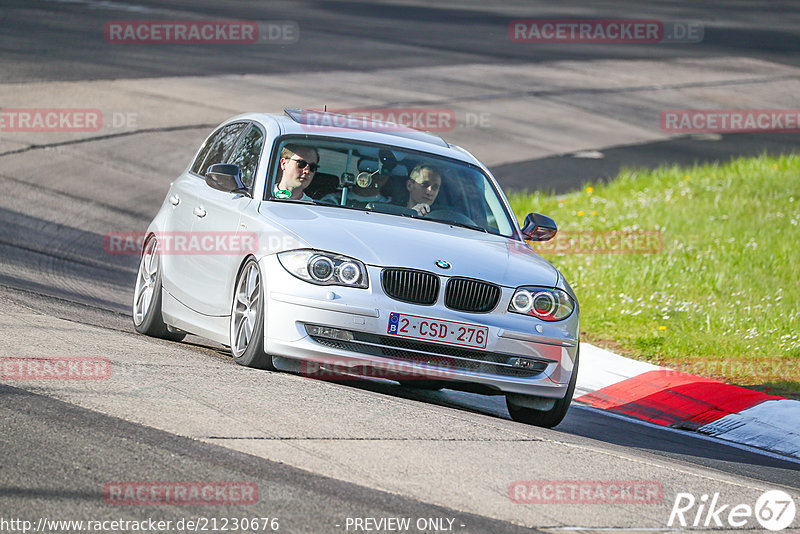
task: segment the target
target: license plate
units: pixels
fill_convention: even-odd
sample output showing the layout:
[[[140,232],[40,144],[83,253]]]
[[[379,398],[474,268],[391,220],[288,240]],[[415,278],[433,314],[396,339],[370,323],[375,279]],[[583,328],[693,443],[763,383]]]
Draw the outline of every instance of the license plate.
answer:
[[[415,339],[436,341],[454,345],[476,348],[486,348],[488,336],[488,327],[465,323],[397,313],[392,312],[389,317],[388,334]]]

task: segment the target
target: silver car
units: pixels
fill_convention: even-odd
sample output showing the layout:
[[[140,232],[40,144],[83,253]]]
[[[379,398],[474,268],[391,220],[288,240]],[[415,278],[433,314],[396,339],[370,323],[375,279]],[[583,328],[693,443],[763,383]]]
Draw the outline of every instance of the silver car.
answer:
[[[226,121],[208,137],[187,169],[172,183],[164,203],[145,234],[133,299],[133,323],[139,333],[178,341],[190,332],[230,346],[235,362],[246,366],[299,373],[327,379],[338,377],[373,377],[394,380],[411,387],[457,389],[505,397],[510,415],[515,420],[551,428],[563,420],[573,395],[578,367],[579,308],[574,292],[558,270],[528,247],[525,240],[548,240],[556,234],[556,224],[546,216],[529,213],[520,229],[507,200],[487,168],[465,150],[429,134],[391,124],[302,110],[287,110],[285,115],[248,113]]]

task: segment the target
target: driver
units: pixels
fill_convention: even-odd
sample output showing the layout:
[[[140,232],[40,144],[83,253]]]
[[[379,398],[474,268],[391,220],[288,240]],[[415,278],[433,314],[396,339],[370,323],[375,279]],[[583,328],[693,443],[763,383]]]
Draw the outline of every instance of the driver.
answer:
[[[426,164],[420,164],[413,168],[406,183],[406,187],[409,192],[409,198],[407,207],[415,210],[421,216],[427,215],[431,210],[431,206],[435,201],[437,197],[441,186],[442,178],[441,173],[437,168],[432,165]]]
[[[305,194],[304,190],[310,185],[319,166],[319,153],[315,147],[292,144],[288,144],[282,148],[280,162],[281,176],[276,185],[273,194],[276,198],[285,199],[310,201],[313,199]]]

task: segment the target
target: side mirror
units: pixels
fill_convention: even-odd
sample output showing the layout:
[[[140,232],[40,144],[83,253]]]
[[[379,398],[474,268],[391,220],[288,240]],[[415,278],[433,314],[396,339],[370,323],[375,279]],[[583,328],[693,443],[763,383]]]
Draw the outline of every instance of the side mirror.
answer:
[[[557,225],[553,219],[544,215],[537,213],[531,213],[526,216],[523,227],[521,229],[523,235],[525,239],[535,241],[547,241],[553,238],[557,232]]]
[[[241,170],[237,165],[231,164],[214,164],[209,167],[205,175],[205,182],[212,188],[223,192],[238,193],[244,194],[250,196],[245,185],[243,184],[241,176]]]

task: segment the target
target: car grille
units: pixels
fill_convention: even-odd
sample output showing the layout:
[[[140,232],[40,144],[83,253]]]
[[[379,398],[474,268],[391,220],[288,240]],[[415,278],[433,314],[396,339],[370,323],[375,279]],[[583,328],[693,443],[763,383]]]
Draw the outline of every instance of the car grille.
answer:
[[[423,364],[444,370],[461,370],[496,375],[519,377],[531,377],[542,373],[552,361],[543,359],[525,358],[536,361],[533,367],[525,368],[514,367],[509,362],[514,356],[483,351],[466,349],[430,343],[420,342],[387,336],[382,336],[360,332],[352,332],[354,337],[353,341],[343,341],[315,336],[310,336],[316,342],[329,347],[359,353],[401,360],[413,363]]]
[[[382,271],[381,277],[383,290],[390,297],[396,300],[421,305],[433,305],[437,300],[440,284],[439,276],[428,272],[408,269],[388,268]],[[501,289],[496,285],[478,280],[463,278],[451,278],[447,284],[445,294],[445,305],[451,309],[474,313],[482,313],[489,312],[495,308],[501,296]]]
[[[390,268],[382,271],[381,279],[384,292],[391,298],[405,302],[424,305],[431,305],[435,303],[439,292],[439,278],[432,273],[407,269]]]
[[[462,311],[478,313],[483,313],[488,312],[495,308],[499,300],[501,294],[501,290],[498,286],[481,281],[463,278],[451,278],[447,284],[445,292],[445,305],[449,308]]]

